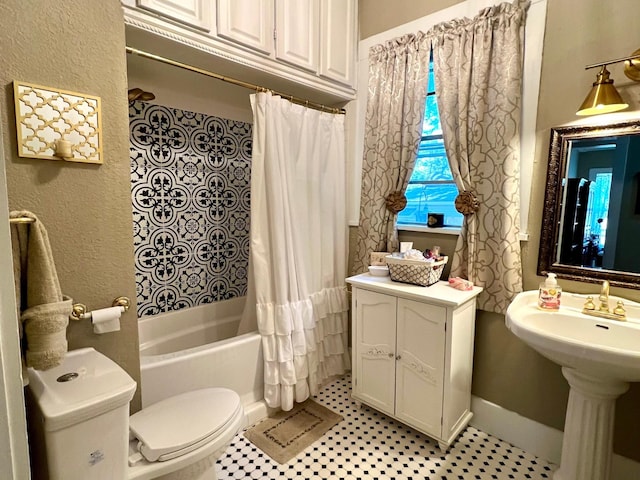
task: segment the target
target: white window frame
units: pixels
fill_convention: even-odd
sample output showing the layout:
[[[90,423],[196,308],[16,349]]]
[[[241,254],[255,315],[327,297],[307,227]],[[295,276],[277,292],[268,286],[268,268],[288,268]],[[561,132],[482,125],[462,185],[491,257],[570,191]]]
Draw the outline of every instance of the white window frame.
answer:
[[[348,220],[350,226],[357,226],[359,222],[363,145],[364,147],[364,122],[365,118],[368,86],[368,52],[371,47],[403,35],[420,31],[427,31],[436,24],[464,17],[473,18],[484,8],[502,3],[503,0],[467,0],[450,7],[360,41],[358,51],[357,86],[357,98],[347,105],[346,129],[348,172]],[[520,156],[521,160],[520,199],[521,210],[520,215],[520,240],[527,240],[529,210],[535,153],[535,141],[539,87],[541,70],[543,44],[547,5],[547,0],[533,0],[528,9],[525,32],[522,114],[521,125],[521,141]],[[424,226],[401,226],[401,230],[420,231],[428,231],[432,233],[458,233],[458,229],[435,229]]]

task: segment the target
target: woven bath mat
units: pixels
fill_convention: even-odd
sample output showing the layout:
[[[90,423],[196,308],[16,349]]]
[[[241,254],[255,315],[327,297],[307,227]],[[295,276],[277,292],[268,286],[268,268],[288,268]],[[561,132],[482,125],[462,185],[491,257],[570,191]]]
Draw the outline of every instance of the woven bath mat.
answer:
[[[295,456],[320,437],[335,425],[343,420],[342,416],[335,413],[323,406],[309,399],[302,403],[295,404],[293,409],[287,412],[281,411],[250,428],[243,434],[246,438],[277,462],[283,464]]]

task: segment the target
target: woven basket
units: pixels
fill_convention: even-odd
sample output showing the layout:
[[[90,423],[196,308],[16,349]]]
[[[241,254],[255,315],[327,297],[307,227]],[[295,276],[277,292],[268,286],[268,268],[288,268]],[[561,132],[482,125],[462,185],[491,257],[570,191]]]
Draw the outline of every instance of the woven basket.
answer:
[[[390,255],[385,257],[389,270],[391,280],[406,283],[422,286],[431,286],[439,281],[448,259],[445,255],[442,260],[435,262],[428,262],[417,260],[411,260],[394,257]]]

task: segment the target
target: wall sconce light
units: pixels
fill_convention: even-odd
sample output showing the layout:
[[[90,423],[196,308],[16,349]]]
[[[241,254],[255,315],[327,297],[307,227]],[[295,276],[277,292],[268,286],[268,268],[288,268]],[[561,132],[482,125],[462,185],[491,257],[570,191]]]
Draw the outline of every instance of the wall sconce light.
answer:
[[[630,56],[586,66],[585,69],[601,67],[600,71],[597,75],[597,79],[589,93],[576,113],[576,115],[582,116],[609,113],[625,109],[629,106],[622,98],[616,89],[613,85],[614,81],[609,76],[610,74],[606,67],[608,65],[622,62],[626,62],[624,72],[627,77],[635,81],[640,81],[640,48]]]
[[[66,160],[73,158],[72,147],[71,142],[66,140],[60,139],[54,143],[55,149],[54,155],[63,159]]]

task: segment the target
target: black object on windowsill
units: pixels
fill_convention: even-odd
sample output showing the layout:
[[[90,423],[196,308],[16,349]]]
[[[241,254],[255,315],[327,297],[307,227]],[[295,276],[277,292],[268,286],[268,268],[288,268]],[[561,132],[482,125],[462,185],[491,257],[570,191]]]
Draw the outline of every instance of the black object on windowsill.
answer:
[[[427,226],[432,228],[436,228],[443,227],[444,225],[444,214],[436,213],[429,213],[428,216]]]

